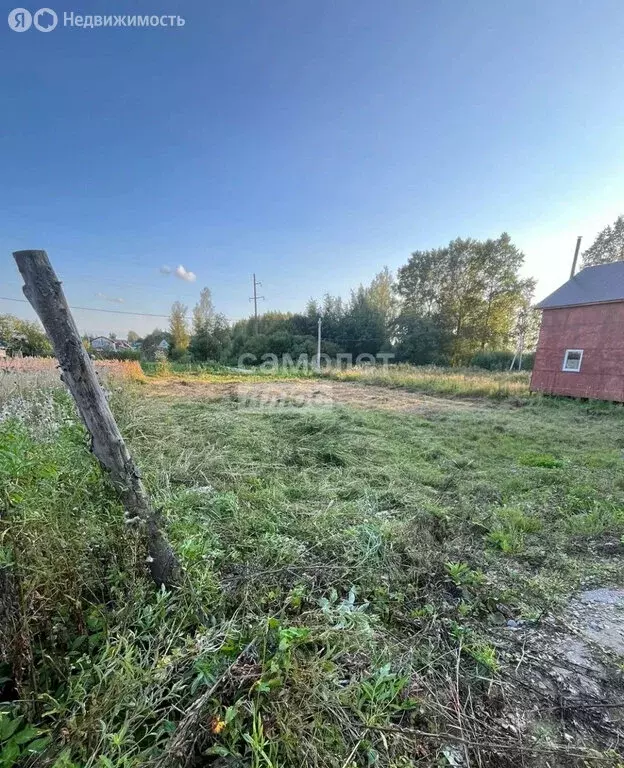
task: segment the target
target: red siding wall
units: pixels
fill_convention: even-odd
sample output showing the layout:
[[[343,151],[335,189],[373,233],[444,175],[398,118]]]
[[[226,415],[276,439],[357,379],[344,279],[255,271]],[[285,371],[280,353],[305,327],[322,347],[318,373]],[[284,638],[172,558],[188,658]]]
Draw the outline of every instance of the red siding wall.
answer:
[[[531,382],[531,390],[547,393],[619,401],[624,402],[624,302],[544,310]],[[580,372],[562,371],[563,363],[566,349],[584,349]]]

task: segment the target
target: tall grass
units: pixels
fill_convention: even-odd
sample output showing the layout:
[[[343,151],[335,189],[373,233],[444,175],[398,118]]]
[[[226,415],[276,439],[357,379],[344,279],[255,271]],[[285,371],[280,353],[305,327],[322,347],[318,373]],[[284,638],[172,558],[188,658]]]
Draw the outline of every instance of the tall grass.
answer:
[[[62,388],[59,365],[55,358],[31,357],[0,359],[0,403],[5,402],[13,397],[35,392],[42,389]],[[138,361],[102,360],[94,361],[95,368],[101,382],[105,384],[112,381],[126,382],[130,381],[137,382],[144,381],[145,377]]]
[[[280,366],[276,367],[266,367],[242,368],[209,363],[181,363],[164,360],[155,362],[144,361],[140,364],[145,374],[150,377],[186,379],[208,382],[218,382],[222,383],[244,381],[250,382],[259,381],[310,378],[316,377],[320,374],[311,368],[300,368]]]
[[[497,372],[474,368],[452,368],[433,366],[414,366],[406,364],[391,365],[386,368],[369,366],[358,367],[346,370],[332,370],[329,375],[336,380],[400,388],[412,391],[449,396],[501,398],[514,397],[528,397],[530,374],[526,372]]]

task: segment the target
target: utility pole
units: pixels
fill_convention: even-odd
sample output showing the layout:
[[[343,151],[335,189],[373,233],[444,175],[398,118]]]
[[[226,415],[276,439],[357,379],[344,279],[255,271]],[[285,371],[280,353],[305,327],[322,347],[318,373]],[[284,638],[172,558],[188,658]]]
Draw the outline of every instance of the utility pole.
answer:
[[[316,367],[320,372],[321,346],[322,319],[320,315],[318,319],[317,342]]]
[[[570,275],[570,279],[574,277],[576,270],[577,262],[579,254],[582,236],[578,236],[574,255],[573,262]]]
[[[257,295],[257,286],[262,285],[262,283],[256,280],[256,276],[254,272],[253,277],[253,296],[249,300],[254,302],[255,333],[255,335],[258,335],[258,315],[257,304],[258,300],[264,300],[265,297]]]

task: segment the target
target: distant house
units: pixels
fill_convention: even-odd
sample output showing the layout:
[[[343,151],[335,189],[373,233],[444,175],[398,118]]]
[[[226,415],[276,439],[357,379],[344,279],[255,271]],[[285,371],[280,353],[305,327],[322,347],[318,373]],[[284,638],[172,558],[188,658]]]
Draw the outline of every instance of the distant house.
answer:
[[[115,341],[107,337],[102,336],[98,336],[90,339],[90,344],[91,348],[95,351],[115,351]]]
[[[170,347],[169,343],[166,339],[162,339],[160,343],[157,345],[157,349],[160,350],[167,353]]]
[[[102,336],[98,336],[91,339],[90,344],[91,348],[95,351],[117,351],[127,349],[131,349],[132,347],[128,341],[123,339],[114,339]]]
[[[624,402],[624,261],[585,268],[536,306],[543,311],[542,320],[531,381],[531,390],[544,393]]]

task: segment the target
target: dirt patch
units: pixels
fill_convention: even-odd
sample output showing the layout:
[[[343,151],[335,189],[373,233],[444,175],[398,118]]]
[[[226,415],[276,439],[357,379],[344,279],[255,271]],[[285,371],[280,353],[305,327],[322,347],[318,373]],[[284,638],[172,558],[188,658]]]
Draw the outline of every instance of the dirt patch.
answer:
[[[536,625],[511,621],[501,632],[507,662],[505,675],[508,679],[507,697],[512,709],[516,706],[528,716],[523,729],[527,733],[555,736],[563,743],[598,744],[619,754],[624,740],[624,678],[618,657],[624,647],[624,590],[600,588],[576,595],[561,618],[547,616]]]
[[[194,400],[215,400],[230,399],[248,407],[261,406],[328,407],[335,405],[348,405],[362,408],[406,412],[421,412],[447,410],[473,410],[490,406],[482,400],[449,399],[395,389],[354,383],[317,380],[273,380],[265,382],[210,382],[185,379],[153,379],[149,385],[148,394],[156,396],[169,396],[186,398]]]
[[[596,645],[606,652],[612,652],[624,657],[624,589],[616,589],[600,588],[586,591],[570,602],[567,618],[584,639]]]

